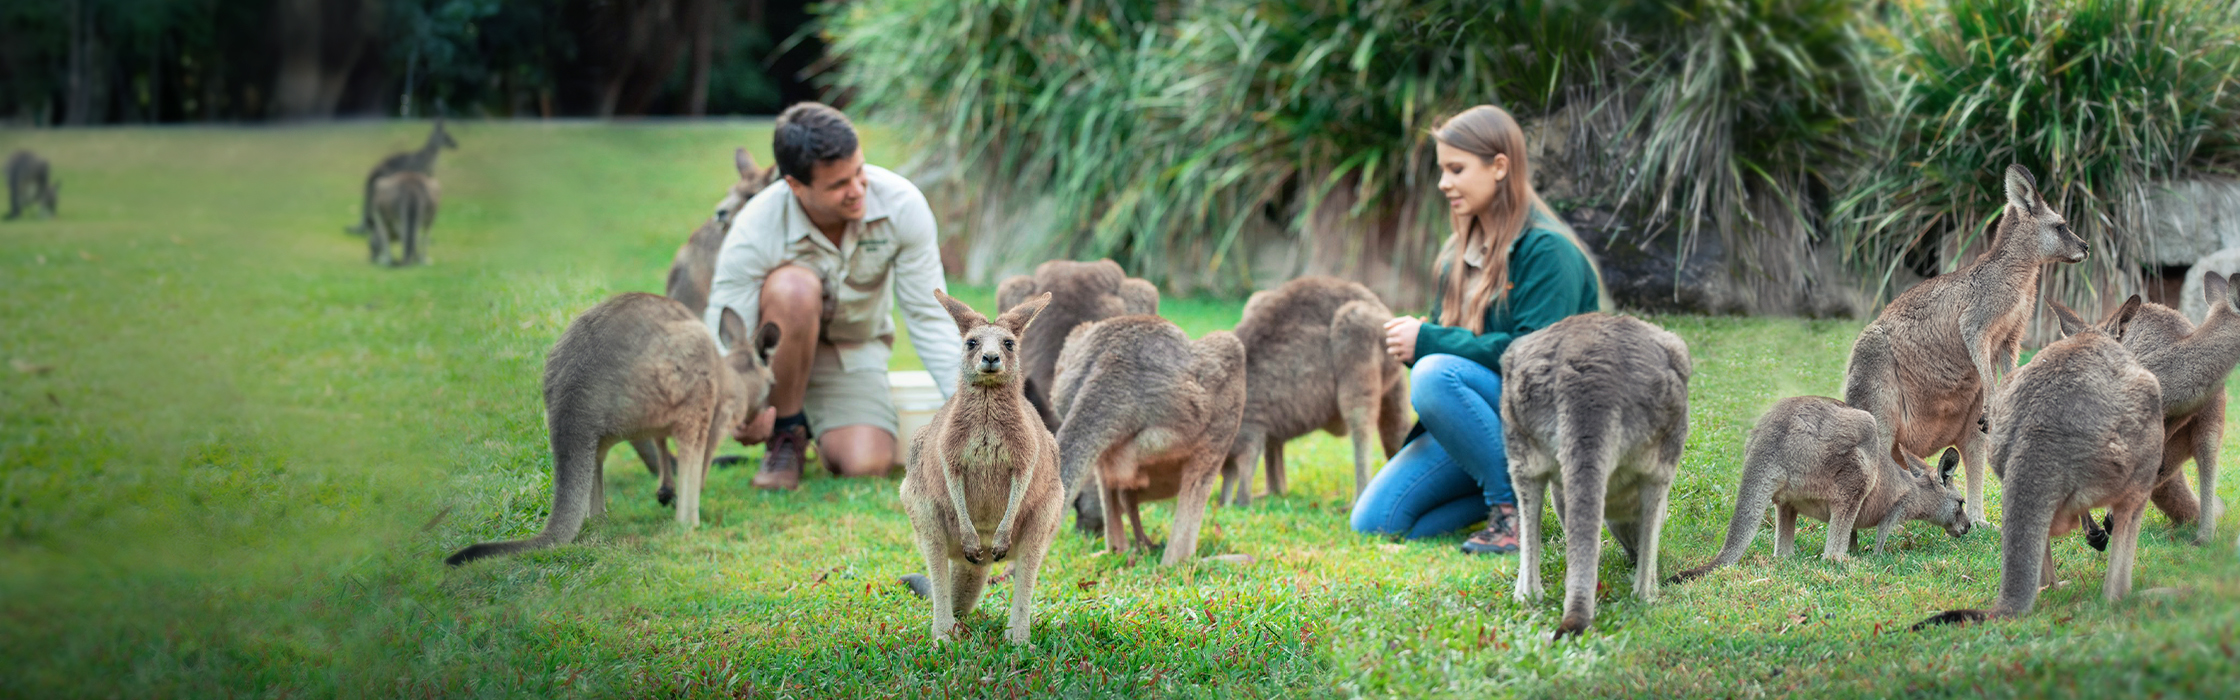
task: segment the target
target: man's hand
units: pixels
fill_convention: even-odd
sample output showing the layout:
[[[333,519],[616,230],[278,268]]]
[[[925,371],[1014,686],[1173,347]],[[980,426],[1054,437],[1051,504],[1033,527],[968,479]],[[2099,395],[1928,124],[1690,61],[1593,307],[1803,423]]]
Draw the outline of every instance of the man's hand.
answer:
[[[749,446],[760,444],[767,441],[774,431],[775,407],[768,407],[754,418],[740,424],[733,436],[740,444]]]
[[[1386,349],[1389,355],[1405,365],[1415,359],[1416,342],[1423,319],[1419,317],[1401,316],[1389,320],[1384,324]]]

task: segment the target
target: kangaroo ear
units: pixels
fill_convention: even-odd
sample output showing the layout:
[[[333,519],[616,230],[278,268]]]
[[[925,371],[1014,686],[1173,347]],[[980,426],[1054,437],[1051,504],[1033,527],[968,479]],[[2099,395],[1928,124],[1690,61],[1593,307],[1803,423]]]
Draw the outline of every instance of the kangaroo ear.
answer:
[[[748,341],[745,331],[745,325],[741,316],[729,307],[724,307],[721,312],[718,327],[718,337],[722,342],[725,348],[729,348],[731,352],[738,352],[748,349],[742,344]]]
[[[975,328],[989,323],[987,318],[967,305],[949,296],[943,290],[936,288],[933,292],[937,301],[945,308],[957,325],[960,336],[970,333]]]
[[[2209,309],[2213,309],[2220,303],[2225,301],[2231,290],[2232,286],[2224,276],[2209,270],[2203,277],[2203,300]],[[2240,274],[2236,274],[2235,278],[2240,280]]]
[[[1959,452],[1956,448],[1947,448],[1940,459],[1939,470],[1939,480],[1949,487],[1954,471],[1960,465]]]
[[[1052,298],[1052,293],[1045,292],[1003,313],[996,321],[996,325],[1002,326],[1016,335],[1022,334],[1032,321],[1048,304]]]
[[[1020,305],[1037,292],[1037,286],[1033,277],[1026,275],[1015,275],[1000,282],[997,292],[997,304],[999,313]]]
[[[2240,312],[2240,273],[2235,273],[2231,276],[2227,287],[2228,291],[2226,300],[2235,312]]]
[[[1129,279],[1122,281],[1118,293],[1128,314],[1153,315],[1158,314],[1159,293],[1156,287],[1147,281],[1139,279]]]
[[[760,170],[751,154],[743,146],[735,149],[734,158],[737,171],[742,179],[750,179],[760,174]]]
[[[2056,301],[2048,300],[2048,304],[2056,314],[2063,337],[2076,335],[2089,327],[2088,323],[2072,310]]]
[[[2009,205],[2021,210],[2034,213],[2038,211],[2037,203],[2041,201],[2034,178],[2028,170],[2019,164],[2013,164],[2006,170],[2005,187]]]
[[[2129,324],[2135,319],[2138,312],[2143,305],[2142,296],[2135,294],[2130,296],[2116,314],[2113,332],[2114,337],[2119,341],[2123,338]]]
[[[751,345],[754,349],[754,356],[766,366],[771,353],[780,340],[781,332],[778,324],[766,322],[757,330]]]

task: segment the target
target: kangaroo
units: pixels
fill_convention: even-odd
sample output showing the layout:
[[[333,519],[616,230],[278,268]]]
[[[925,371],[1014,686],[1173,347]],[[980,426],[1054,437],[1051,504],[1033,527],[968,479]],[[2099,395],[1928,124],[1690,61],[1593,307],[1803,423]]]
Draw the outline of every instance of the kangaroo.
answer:
[[[15,220],[27,209],[42,209],[48,218],[56,217],[59,182],[51,179],[50,163],[27,150],[19,150],[10,155],[5,167],[9,194],[9,208],[5,220]]]
[[[1352,439],[1356,499],[1371,475],[1369,440],[1374,429],[1387,460],[1397,452],[1407,432],[1408,371],[1384,351],[1383,323],[1393,315],[1366,286],[1334,277],[1301,277],[1252,295],[1234,332],[1246,347],[1247,399],[1243,422],[1223,470],[1221,499],[1224,504],[1248,505],[1252,497],[1253,468],[1265,450],[1269,494],[1280,495],[1288,489],[1282,453],[1284,443],[1318,429]]]
[[[1197,540],[1220,468],[1237,436],[1247,393],[1245,348],[1232,332],[1215,331],[1194,342],[1176,325],[1157,316],[1130,315],[1078,326],[1068,337],[1057,365],[1052,400],[1062,422],[1057,434],[1061,471],[1069,500],[1092,483],[1098,487],[1102,533],[1110,552],[1127,552],[1131,543],[1122,527],[1122,516],[1133,526],[1134,542],[1152,547],[1140,521],[1140,503],[1177,497],[1174,521],[1162,563],[1169,566],[1194,558]],[[1078,524],[1085,529],[1095,529],[1084,514]]]
[[[1552,486],[1566,544],[1565,614],[1553,638],[1581,635],[1593,618],[1601,542],[1597,527],[1604,521],[1635,563],[1634,592],[1642,600],[1654,600],[1658,583],[1658,544],[1669,495],[1687,434],[1687,386],[1693,366],[1684,341],[1669,332],[1636,318],[1591,313],[1574,316],[1516,340],[1503,354],[1500,365],[1508,370],[1500,407],[1506,450],[1520,515],[1520,562],[1514,596],[1521,603],[1536,602],[1544,590],[1539,576],[1543,551],[1540,516],[1545,491]]]
[[[734,163],[740,177],[715,208],[713,216],[701,224],[675,254],[665,285],[665,295],[684,304],[696,313],[704,313],[717,256],[727,235],[732,218],[752,197],[779,179],[776,166],[760,167],[745,148],[737,148],[734,154]]]
[[[426,256],[427,236],[437,213],[440,189],[434,177],[412,172],[398,172],[382,178],[375,183],[373,202],[374,228],[368,239],[371,262],[377,264],[394,266],[428,262]],[[395,249],[399,245],[402,249],[401,256]]]
[[[1064,500],[1057,459],[1059,446],[1024,399],[1018,343],[1050,298],[1047,293],[1003,313],[993,321],[936,289],[935,296],[958,324],[966,358],[978,358],[961,367],[956,393],[911,440],[908,469],[898,491],[932,584],[932,635],[935,642],[947,641],[957,618],[974,610],[989,577],[989,564],[1018,554],[1008,570],[1015,583],[1006,640],[1020,645],[1030,640],[1031,604],[1036,575],[1062,521]]]
[[[1989,252],[1961,269],[1925,281],[1895,298],[1861,334],[1847,363],[1842,401],[1850,407],[1868,411],[1885,434],[1877,442],[1892,442],[1909,454],[1924,455],[1957,445],[1967,470],[1967,514],[1976,525],[1989,525],[1984,513],[1983,476],[1987,444],[1979,421],[1984,415],[1984,401],[1998,386],[1998,373],[2012,370],[2036,301],[2040,271],[2047,264],[2083,262],[2089,246],[2071,231],[2062,215],[2044,202],[2029,171],[2015,164],[2004,174],[2007,202]]]
[[[2228,279],[2213,272],[2204,277],[2203,295],[2211,311],[2198,328],[2179,311],[2160,304],[2144,303],[2123,334],[2122,343],[2161,382],[2164,440],[2162,463],[2152,502],[2175,523],[2198,522],[2196,544],[2205,545],[2213,538],[2216,520],[2221,514],[2221,503],[2215,494],[2217,450],[2221,444],[2226,398],[2224,382],[2240,358],[2240,273]],[[2082,524],[2089,544],[2104,551],[2112,521],[2094,524],[2088,516]],[[2182,477],[2182,466],[2189,457],[2194,460],[2202,494],[2198,500]],[[2103,332],[2111,331],[2110,320],[2102,323]]]
[[[1741,488],[1723,547],[1711,562],[1667,578],[1666,584],[1682,583],[1741,560],[1771,504],[1777,508],[1775,557],[1791,557],[1798,515],[1830,523],[1822,557],[1832,561],[1845,561],[1856,544],[1858,528],[1876,528],[1875,552],[1883,553],[1887,537],[1907,520],[1925,520],[1938,524],[1956,538],[1970,531],[1962,496],[1951,487],[1951,475],[1958,466],[1957,450],[1945,450],[1935,475],[1917,457],[1898,451],[1906,465],[1891,461],[1892,446],[1875,442],[1878,433],[1872,416],[1828,397],[1808,396],[1783,399],[1758,421],[1746,444]]]
[[[766,358],[780,335],[776,324],[764,323],[750,341],[740,316],[727,310],[720,319],[720,337],[733,351],[720,355],[702,320],[671,299],[644,293],[626,293],[599,304],[572,322],[548,356],[542,383],[554,463],[554,502],[543,531],[530,539],[477,544],[458,551],[445,561],[454,566],[481,558],[572,542],[587,516],[605,511],[602,465],[607,452],[615,443],[636,439],[675,438],[679,459],[661,473],[661,489],[677,491],[676,522],[687,528],[698,526],[700,491],[713,449],[743,420],[761,410],[773,380]]]
[[[1147,281],[1127,277],[1119,264],[1107,259],[1092,262],[1048,261],[1038,266],[1032,275],[1011,276],[999,285],[997,295],[999,311],[1013,308],[1036,294],[1051,293],[1053,300],[1024,339],[1029,351],[1022,357],[1026,380],[1026,395],[1048,428],[1054,432],[1059,428],[1059,416],[1051,407],[1050,395],[1056,362],[1071,331],[1079,325],[1123,315],[1157,315],[1159,292]]]
[[[345,230],[353,235],[363,235],[372,231],[374,226],[377,181],[386,176],[401,172],[411,172],[432,177],[435,162],[441,148],[457,149],[458,145],[446,131],[444,120],[438,117],[423,146],[417,151],[394,153],[384,159],[366,176],[361,221]]]
[[[2140,525],[2162,462],[2162,397],[2159,381],[2123,347],[2121,338],[2142,303],[2134,294],[2102,331],[2057,302],[2050,303],[2067,337],[2044,348],[1994,396],[1990,417],[1993,468],[2005,483],[2001,591],[1993,610],[1951,610],[1914,625],[1916,631],[1930,625],[2022,616],[2030,611],[2040,589],[2056,580],[2049,539],[2072,531],[2091,508],[2110,507],[2114,524],[2103,595],[2112,603],[2129,593]]]

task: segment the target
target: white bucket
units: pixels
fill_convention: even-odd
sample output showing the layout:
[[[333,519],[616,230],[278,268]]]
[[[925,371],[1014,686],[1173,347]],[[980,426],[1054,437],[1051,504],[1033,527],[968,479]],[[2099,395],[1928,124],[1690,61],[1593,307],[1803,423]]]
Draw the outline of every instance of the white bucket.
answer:
[[[944,402],[943,398],[931,374],[923,370],[909,371],[890,371],[889,378],[892,401],[898,413],[900,433],[896,436],[901,450],[906,451],[918,428],[929,425]]]

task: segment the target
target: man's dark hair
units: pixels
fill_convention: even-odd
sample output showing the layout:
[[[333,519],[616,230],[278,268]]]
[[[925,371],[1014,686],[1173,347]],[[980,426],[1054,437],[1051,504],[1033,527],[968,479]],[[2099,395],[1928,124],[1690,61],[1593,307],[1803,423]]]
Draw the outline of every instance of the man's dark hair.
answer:
[[[812,185],[814,165],[844,158],[858,149],[858,137],[847,117],[835,108],[817,102],[802,102],[789,107],[777,117],[773,145],[776,164],[781,175],[792,177],[806,185]]]

